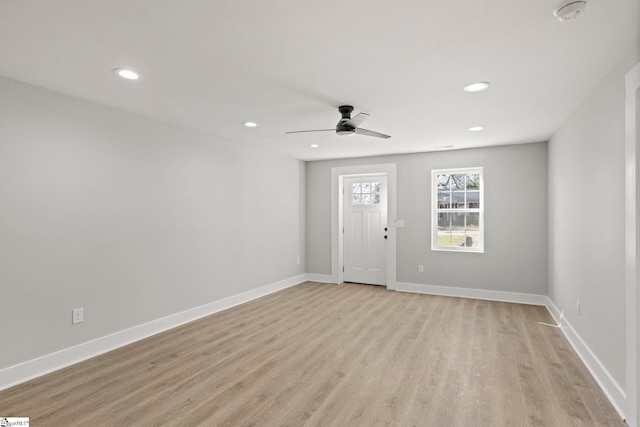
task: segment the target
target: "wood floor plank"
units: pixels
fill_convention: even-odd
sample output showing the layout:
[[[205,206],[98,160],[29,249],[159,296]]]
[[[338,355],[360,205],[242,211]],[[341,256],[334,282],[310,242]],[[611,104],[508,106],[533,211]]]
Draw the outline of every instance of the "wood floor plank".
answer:
[[[33,425],[109,426],[113,425],[294,426],[480,426],[625,426],[558,328],[539,324],[553,322],[544,307],[386,291],[383,287],[352,284],[331,285],[308,282],[207,317],[1,392],[0,407],[1,416],[29,416]]]

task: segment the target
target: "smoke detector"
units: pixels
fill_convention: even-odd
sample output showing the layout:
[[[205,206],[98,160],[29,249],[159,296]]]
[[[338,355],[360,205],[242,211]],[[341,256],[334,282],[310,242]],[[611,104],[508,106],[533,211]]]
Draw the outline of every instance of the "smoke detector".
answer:
[[[577,18],[583,13],[586,8],[587,2],[586,0],[563,0],[553,12],[553,15],[557,17],[560,21],[564,22],[572,20]]]

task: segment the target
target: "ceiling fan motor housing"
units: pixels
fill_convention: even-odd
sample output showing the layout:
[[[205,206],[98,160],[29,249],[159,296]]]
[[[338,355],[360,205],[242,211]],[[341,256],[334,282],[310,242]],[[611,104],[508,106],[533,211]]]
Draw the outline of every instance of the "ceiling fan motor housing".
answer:
[[[354,108],[353,106],[347,105],[343,105],[338,107],[338,109],[341,114],[343,119],[350,119],[351,117],[351,113],[353,112]]]
[[[342,118],[336,126],[336,133],[339,135],[351,135],[355,133],[356,129],[355,127],[348,124],[347,121],[351,119],[351,114],[355,107],[348,105],[342,105],[338,109],[342,116]]]

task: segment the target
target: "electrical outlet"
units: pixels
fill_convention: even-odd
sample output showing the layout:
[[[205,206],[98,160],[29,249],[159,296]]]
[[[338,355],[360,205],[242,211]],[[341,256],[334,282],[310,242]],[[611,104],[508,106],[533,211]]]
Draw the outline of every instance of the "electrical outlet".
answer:
[[[75,324],[82,323],[84,319],[84,309],[82,308],[72,309],[72,324]]]
[[[424,265],[419,265],[418,268],[418,272],[423,273],[424,271]]]
[[[300,258],[300,257],[297,257],[297,264],[300,265],[300,261],[301,263]]]
[[[580,301],[577,301],[576,306],[576,310],[578,317],[581,313],[581,305]]]

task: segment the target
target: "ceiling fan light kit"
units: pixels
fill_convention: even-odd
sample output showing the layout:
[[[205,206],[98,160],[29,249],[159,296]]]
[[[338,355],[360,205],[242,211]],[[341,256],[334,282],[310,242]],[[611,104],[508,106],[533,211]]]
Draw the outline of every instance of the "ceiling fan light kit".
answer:
[[[583,13],[586,8],[587,4],[587,0],[563,0],[557,7],[553,12],[553,15],[559,19],[560,21],[564,22],[576,19]]]
[[[384,134],[359,127],[360,125],[369,115],[368,113],[360,113],[352,118],[351,117],[354,107],[350,105],[343,105],[337,108],[342,117],[334,129],[329,129],[307,130],[286,132],[286,134],[334,131],[339,135],[352,135],[356,133],[362,135],[387,139],[391,137],[388,135]]]

